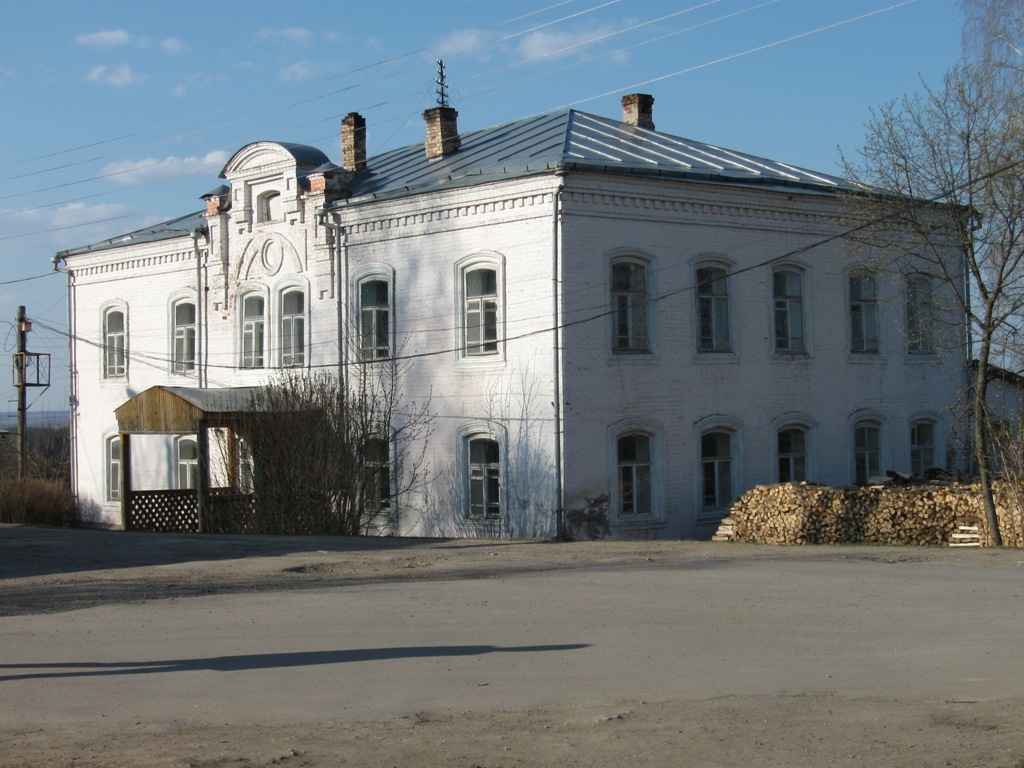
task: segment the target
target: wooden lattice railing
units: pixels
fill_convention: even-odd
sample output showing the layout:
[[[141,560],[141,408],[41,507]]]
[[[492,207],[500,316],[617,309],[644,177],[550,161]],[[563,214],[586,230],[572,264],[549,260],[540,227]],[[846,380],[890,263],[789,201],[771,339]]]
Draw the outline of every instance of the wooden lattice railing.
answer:
[[[150,491],[134,491],[130,493],[125,522],[126,530],[161,532],[199,532],[199,521],[196,490],[152,490]]]

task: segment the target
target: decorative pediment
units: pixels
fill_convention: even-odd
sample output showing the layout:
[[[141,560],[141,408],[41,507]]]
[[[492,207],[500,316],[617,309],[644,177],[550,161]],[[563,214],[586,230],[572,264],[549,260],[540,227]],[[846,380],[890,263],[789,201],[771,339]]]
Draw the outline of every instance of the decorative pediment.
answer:
[[[254,238],[247,243],[238,262],[236,280],[252,280],[264,277],[272,277],[281,273],[290,274],[300,274],[305,271],[303,259],[294,243],[282,235],[270,232],[266,237]]]

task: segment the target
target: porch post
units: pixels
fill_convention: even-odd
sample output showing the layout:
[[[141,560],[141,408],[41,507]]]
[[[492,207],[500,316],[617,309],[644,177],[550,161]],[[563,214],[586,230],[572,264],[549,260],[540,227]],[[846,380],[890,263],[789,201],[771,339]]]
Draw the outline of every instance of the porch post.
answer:
[[[198,472],[197,505],[198,529],[200,533],[206,532],[207,495],[210,484],[209,479],[208,454],[208,435],[205,423],[201,421],[197,431],[197,468]]]
[[[120,433],[119,437],[120,445],[120,469],[119,490],[121,506],[122,528],[127,531],[130,517],[132,488],[131,479],[132,472],[131,451],[131,433]]]

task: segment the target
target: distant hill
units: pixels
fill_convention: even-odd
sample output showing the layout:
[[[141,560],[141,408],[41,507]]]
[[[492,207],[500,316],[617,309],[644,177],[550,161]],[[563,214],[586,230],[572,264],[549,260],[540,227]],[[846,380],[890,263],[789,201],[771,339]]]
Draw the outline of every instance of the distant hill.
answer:
[[[70,420],[69,410],[37,410],[29,409],[27,415],[27,423],[29,428],[45,427],[50,428],[59,428],[68,427]],[[17,413],[2,413],[0,417],[0,430],[17,431]]]

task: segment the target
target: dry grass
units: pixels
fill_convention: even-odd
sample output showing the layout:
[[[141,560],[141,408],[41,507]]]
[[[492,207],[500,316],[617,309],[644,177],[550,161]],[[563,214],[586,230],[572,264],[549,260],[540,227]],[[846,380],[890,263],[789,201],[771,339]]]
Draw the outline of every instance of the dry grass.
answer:
[[[75,518],[75,504],[74,499],[64,483],[59,481],[34,478],[28,478],[23,480],[11,479],[0,480],[0,523],[16,524],[69,525]]]

